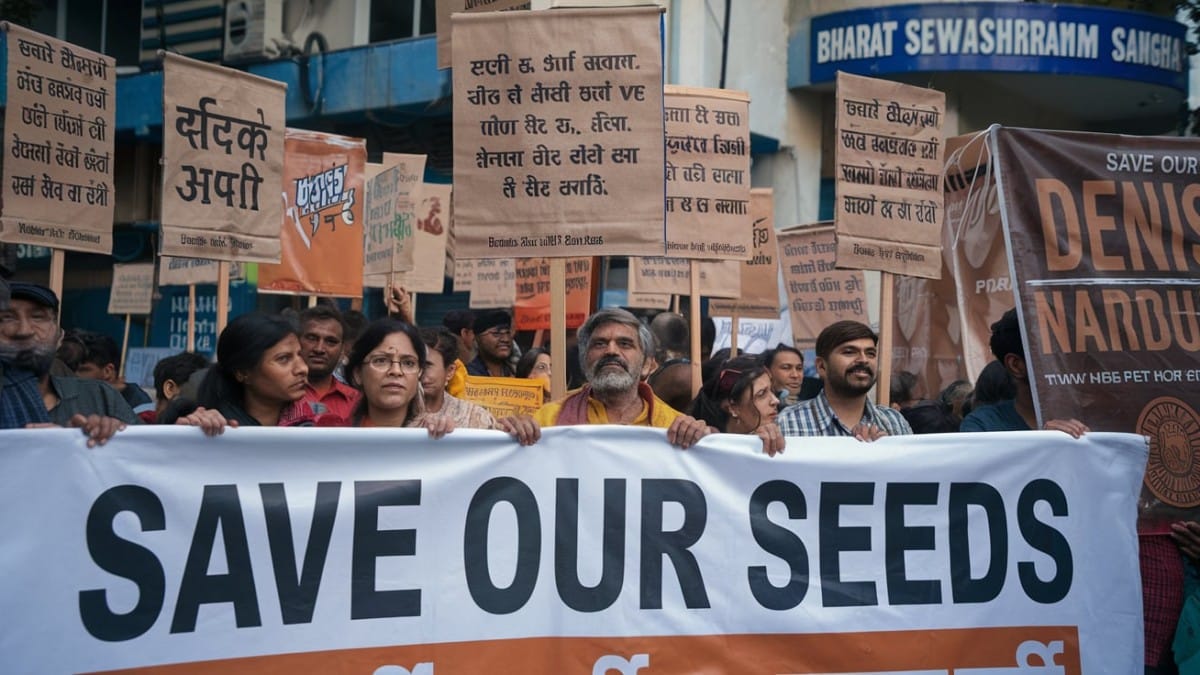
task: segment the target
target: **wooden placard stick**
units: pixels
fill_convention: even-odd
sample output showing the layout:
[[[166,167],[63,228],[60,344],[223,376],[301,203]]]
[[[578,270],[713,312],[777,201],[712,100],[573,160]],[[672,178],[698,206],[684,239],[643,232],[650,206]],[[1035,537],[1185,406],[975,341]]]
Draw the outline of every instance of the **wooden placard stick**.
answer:
[[[229,295],[230,283],[230,263],[227,261],[218,261],[218,276],[216,305],[216,332],[219,337],[227,324],[228,316]]]
[[[551,331],[551,353],[556,362],[556,367],[552,368],[551,387],[551,396],[553,400],[561,400],[566,394],[566,310],[566,259],[553,257],[550,261],[550,309]]]
[[[700,345],[700,308],[701,304],[700,287],[700,276],[699,261],[692,259],[690,263],[690,286],[689,307],[690,315],[689,319],[691,340],[690,341],[691,352],[690,357],[693,396],[698,394],[702,386],[701,354]]]
[[[187,336],[186,341],[187,351],[191,352],[195,351],[196,304],[196,288],[195,284],[188,284],[188,306],[187,329]]]
[[[125,316],[124,332],[122,344],[118,377],[123,378],[125,373],[125,369],[127,358],[128,347],[131,323],[131,315],[127,313]]]
[[[736,357],[738,352],[739,317],[736,308],[731,318],[730,354],[728,358],[732,359]]]
[[[877,391],[876,397],[879,405],[886,406],[890,405],[890,388],[893,334],[894,274],[889,272],[881,272],[880,315],[880,329],[879,333]]]
[[[61,322],[63,291],[63,283],[65,267],[65,251],[61,249],[52,249],[49,274],[49,287],[59,299],[58,320]]]

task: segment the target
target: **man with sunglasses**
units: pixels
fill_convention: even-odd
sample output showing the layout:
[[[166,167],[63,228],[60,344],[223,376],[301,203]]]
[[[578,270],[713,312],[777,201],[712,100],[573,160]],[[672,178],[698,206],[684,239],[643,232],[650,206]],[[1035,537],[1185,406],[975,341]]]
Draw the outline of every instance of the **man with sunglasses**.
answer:
[[[467,374],[475,376],[515,377],[515,371],[510,361],[513,351],[513,343],[512,320],[508,313],[502,310],[495,310],[479,314],[476,318],[473,327],[477,351],[477,357],[467,364]]]

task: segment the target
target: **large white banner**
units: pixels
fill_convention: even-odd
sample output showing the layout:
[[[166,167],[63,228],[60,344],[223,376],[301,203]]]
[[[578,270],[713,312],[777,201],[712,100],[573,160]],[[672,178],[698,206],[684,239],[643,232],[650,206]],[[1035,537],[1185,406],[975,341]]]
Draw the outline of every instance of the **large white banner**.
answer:
[[[524,449],[499,432],[457,431],[438,442],[413,429],[233,429],[214,439],[186,427],[132,428],[92,451],[77,430],[0,431],[0,521],[5,537],[0,550],[0,649],[7,672],[50,673],[132,669],[171,673],[343,672],[384,675],[470,673],[598,674],[735,673],[1063,673],[1141,673],[1141,609],[1134,506],[1148,450],[1139,435],[1097,433],[1076,441],[1056,432],[896,437],[865,445],[849,439],[792,439],[784,455],[768,459],[751,436],[715,436],[684,452],[670,447],[661,431],[622,427],[548,428],[538,444]]]

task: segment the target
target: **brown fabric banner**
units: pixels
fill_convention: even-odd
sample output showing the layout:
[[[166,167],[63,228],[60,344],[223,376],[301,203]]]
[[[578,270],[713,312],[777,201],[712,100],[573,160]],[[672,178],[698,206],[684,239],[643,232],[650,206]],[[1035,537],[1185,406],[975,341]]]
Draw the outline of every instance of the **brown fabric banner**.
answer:
[[[454,162],[456,254],[474,258],[559,257],[606,255],[639,255],[664,250],[664,160],[660,7],[496,12],[454,15]]]
[[[106,254],[112,252],[112,229],[115,200],[113,173],[116,72],[114,59],[6,22],[0,28],[7,33],[7,100],[3,122],[3,174],[0,186],[0,241]]]
[[[366,151],[366,140],[326,133],[288,128],[285,135],[284,190],[285,209],[281,239],[282,259],[281,264],[263,264],[259,266],[258,288],[259,292],[340,297],[361,297],[364,240],[363,215],[363,180]]]
[[[158,286],[205,284],[216,284],[218,280],[218,261],[198,258],[178,258],[170,256],[160,256],[158,262]],[[244,279],[245,275],[242,263],[230,263],[230,280]]]
[[[476,259],[471,262],[474,273],[472,279],[468,306],[472,309],[483,309],[512,308],[516,292],[515,262],[510,259]]]
[[[1193,139],[1056,132],[995,127],[990,134],[997,169],[1001,209],[1011,254],[1026,347],[1027,362],[1039,420],[1077,418],[1096,431],[1134,432],[1150,437],[1150,456],[1145,475],[1141,529],[1158,530],[1175,520],[1200,516],[1200,357],[1200,182],[1200,143]]]
[[[934,90],[839,72],[837,78],[835,151],[837,263],[840,268],[875,270],[936,279],[941,272],[940,249],[943,203],[941,181],[945,94]]]
[[[369,286],[381,287],[386,285],[386,281],[379,283],[379,278],[386,279],[393,273],[411,271],[414,265],[413,259],[417,201],[420,197],[426,156],[386,153],[384,165],[367,184],[365,243],[363,274]]]
[[[514,327],[518,330],[549,330],[551,326],[551,307],[550,258],[516,259],[515,276]],[[566,327],[570,329],[577,328],[586,320],[591,308],[592,286],[591,287],[593,258],[571,258],[564,261],[566,268]]]
[[[778,278],[779,270],[773,212],[773,192],[769,187],[751,190],[751,213],[753,217],[753,257],[740,263],[740,297],[734,301],[715,299],[710,302],[710,313],[714,315],[731,316],[736,313],[741,318],[779,319],[780,315]]]
[[[417,205],[413,252],[413,269],[398,275],[399,282],[409,292],[442,293],[444,286],[447,239],[450,222],[451,185],[425,183],[419,192],[421,200]]]
[[[163,182],[161,214],[161,254],[231,261],[278,263],[281,258],[280,232],[283,221],[283,179],[286,84],[167,52],[163,58]]]
[[[995,178],[984,132],[947,139],[944,193],[946,218],[943,229],[941,280],[899,276],[895,278],[893,365],[895,370],[907,370],[922,376],[930,391],[939,391],[957,379],[975,380],[984,367],[994,359],[989,346],[990,326],[1015,304],[1008,258],[997,199]]]
[[[630,257],[629,270],[629,289],[635,293],[678,295],[690,295],[691,260],[673,257]],[[705,297],[718,298],[736,298],[741,296],[741,262],[733,260],[721,261],[701,261],[697,263],[700,273],[700,294]]]
[[[451,18],[452,14],[460,12],[502,11],[516,9],[529,10],[531,5],[530,0],[436,0],[435,12],[437,58],[437,69],[443,69],[450,68],[452,64],[452,41]]]
[[[753,256],[752,223],[750,200],[750,164],[749,95],[740,91],[695,88],[667,85],[664,91],[664,118],[666,138],[666,190],[667,254],[672,257],[712,260],[748,260]]]
[[[107,313],[116,315],[135,314],[151,314],[155,284],[154,277],[155,267],[153,263],[139,263],[135,264],[117,264],[113,266],[113,276]]]
[[[783,271],[795,345],[802,349],[814,347],[817,335],[828,325],[840,320],[856,320],[868,324],[868,311],[863,272],[855,270],[838,270],[835,265],[836,247],[832,225],[827,222],[812,226],[777,233],[778,254]]]

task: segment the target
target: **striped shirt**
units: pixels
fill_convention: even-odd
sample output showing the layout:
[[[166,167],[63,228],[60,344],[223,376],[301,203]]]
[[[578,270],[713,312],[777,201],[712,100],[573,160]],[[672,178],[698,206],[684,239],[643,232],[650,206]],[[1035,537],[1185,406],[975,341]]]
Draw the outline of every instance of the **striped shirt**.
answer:
[[[828,400],[824,390],[815,397],[787,408],[778,415],[776,422],[784,436],[853,436],[852,430],[838,419]],[[865,424],[872,424],[880,428],[889,435],[909,435],[913,433],[908,423],[899,412],[890,408],[866,402],[861,422]]]

